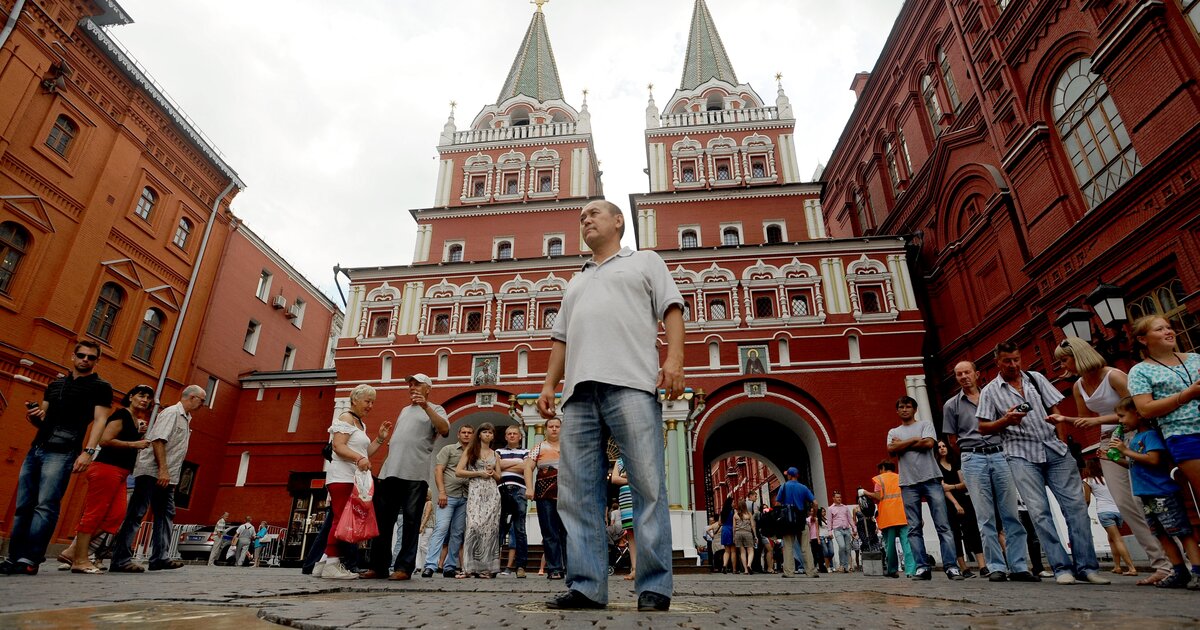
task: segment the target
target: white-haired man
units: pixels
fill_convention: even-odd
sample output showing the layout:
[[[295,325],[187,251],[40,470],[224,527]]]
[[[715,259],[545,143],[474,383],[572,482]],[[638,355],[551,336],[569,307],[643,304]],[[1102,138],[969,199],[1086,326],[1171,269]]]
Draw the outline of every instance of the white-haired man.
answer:
[[[146,570],[132,560],[132,544],[147,510],[152,510],[154,515],[152,546],[149,567],[151,571],[181,568],[184,563],[169,558],[170,538],[175,510],[174,499],[175,489],[179,482],[183,462],[189,446],[191,414],[206,401],[206,391],[198,385],[189,385],[183,391],[179,402],[162,410],[152,422],[144,437],[151,444],[151,448],[140,450],[132,473],[135,479],[133,495],[130,499],[126,517],[117,535],[110,571],[117,572],[141,572]]]

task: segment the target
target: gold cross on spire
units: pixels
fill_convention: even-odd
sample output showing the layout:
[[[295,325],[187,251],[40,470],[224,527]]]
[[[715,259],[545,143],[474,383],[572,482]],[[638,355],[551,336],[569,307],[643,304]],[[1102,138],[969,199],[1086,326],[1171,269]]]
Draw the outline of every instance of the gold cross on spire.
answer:
[[[783,76],[781,72],[777,72],[775,75],[775,81],[780,82]]]
[[[536,11],[541,14],[543,5],[550,1],[548,0],[530,0],[530,3],[536,5]]]

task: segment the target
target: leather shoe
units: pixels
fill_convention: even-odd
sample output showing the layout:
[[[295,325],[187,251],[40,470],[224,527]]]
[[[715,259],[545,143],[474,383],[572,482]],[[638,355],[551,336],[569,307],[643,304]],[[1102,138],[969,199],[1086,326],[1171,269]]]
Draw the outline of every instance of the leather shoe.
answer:
[[[555,596],[546,602],[546,607],[551,609],[564,610],[597,609],[602,609],[606,608],[606,604],[592,600],[580,592],[575,590],[569,590]],[[639,597],[639,609],[641,599]]]
[[[987,575],[989,582],[1004,582],[1009,580],[1008,575],[1003,571],[992,571]],[[1014,574],[1014,578],[1015,576],[1018,574]]]
[[[671,598],[661,594],[649,591],[640,594],[638,600],[638,612],[652,612],[657,611],[664,612],[669,610],[670,606]]]
[[[367,570],[359,573],[359,579],[382,579],[385,575],[372,569]]]
[[[434,572],[432,569],[426,568],[421,572],[421,577],[426,578],[430,578],[433,576]]]
[[[157,563],[151,563],[148,567],[149,571],[170,570],[178,569],[184,567],[184,562],[177,560],[168,560]]]
[[[401,570],[393,572],[388,578],[388,580],[393,581],[405,581],[410,579],[411,575],[407,572]]]
[[[457,573],[456,569],[449,568],[442,571],[443,578],[455,578]]]
[[[1027,571],[1022,572],[1015,572],[1008,576],[1009,581],[1018,582],[1041,582],[1041,578]]]

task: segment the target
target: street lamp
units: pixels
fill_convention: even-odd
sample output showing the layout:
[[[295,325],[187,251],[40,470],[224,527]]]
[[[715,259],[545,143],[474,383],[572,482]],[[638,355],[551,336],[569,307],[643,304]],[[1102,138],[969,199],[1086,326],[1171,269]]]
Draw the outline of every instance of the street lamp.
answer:
[[[1107,327],[1121,326],[1127,319],[1123,291],[1117,286],[1101,282],[1086,298],[1086,303],[1093,309],[1103,325]]]
[[[1060,328],[1065,336],[1070,337],[1076,337],[1090,343],[1091,339],[1090,323],[1091,315],[1089,311],[1079,308],[1069,307],[1062,310],[1057,317],[1054,324]]]

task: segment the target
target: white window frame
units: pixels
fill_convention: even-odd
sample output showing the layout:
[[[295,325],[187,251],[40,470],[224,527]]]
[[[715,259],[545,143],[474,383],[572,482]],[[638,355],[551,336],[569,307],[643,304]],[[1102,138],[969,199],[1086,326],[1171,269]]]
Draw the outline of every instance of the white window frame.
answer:
[[[444,242],[443,248],[442,261],[445,262],[450,262],[450,255],[451,247],[455,245],[462,247],[463,253],[465,259],[465,240],[460,239],[458,240],[449,240]]]
[[[284,360],[282,364],[282,371],[292,371],[294,368],[297,351],[296,347],[290,344],[286,344],[284,352]]]
[[[787,222],[783,219],[771,219],[769,220],[765,220],[762,225],[763,235],[763,242],[768,244],[767,232],[769,227],[773,225],[780,227],[782,242],[789,242],[787,227]]]
[[[515,238],[511,236],[504,236],[502,237],[494,237],[492,249],[492,260],[500,260],[499,255],[499,247],[501,243],[508,242],[513,252],[511,257],[503,260],[515,260]]]
[[[270,290],[273,278],[273,274],[269,271],[262,268],[256,292],[256,296],[264,303],[268,302],[270,294]]]
[[[566,241],[564,233],[550,233],[543,236],[543,243],[542,252],[543,256],[550,256],[549,249],[549,244],[551,240],[557,238],[562,245],[564,255],[565,253],[565,243]]]
[[[248,323],[248,328],[251,323],[256,327],[253,333],[245,336],[243,345],[243,349],[252,355],[256,353],[257,344],[261,336],[263,324],[251,318]]]
[[[688,225],[681,225],[677,227],[677,241],[679,248],[683,249],[683,232],[690,230],[696,232],[697,242],[697,248],[703,247],[704,240],[703,240],[701,228],[699,224],[690,224]]]
[[[738,233],[739,246],[746,244],[742,224],[739,220],[738,222],[726,222],[719,225],[720,244],[725,247],[724,236],[727,229],[732,228],[736,229]]]
[[[290,307],[296,314],[296,318],[292,319],[292,323],[297,329],[301,329],[304,320],[307,303],[300,297],[296,297]]]

